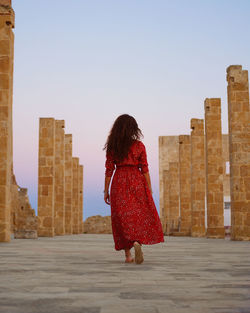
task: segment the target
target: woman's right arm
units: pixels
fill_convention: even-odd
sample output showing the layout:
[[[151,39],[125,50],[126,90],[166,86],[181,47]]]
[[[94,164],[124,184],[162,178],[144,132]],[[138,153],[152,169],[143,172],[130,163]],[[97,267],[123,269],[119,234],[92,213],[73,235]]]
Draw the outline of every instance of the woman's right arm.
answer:
[[[111,177],[107,177],[106,175],[105,180],[104,195],[104,200],[106,203],[106,204],[110,205],[109,189],[110,181],[111,181]]]
[[[105,169],[106,167],[105,174],[104,191],[104,200],[109,206],[110,204],[109,189],[111,178],[113,174],[115,167],[114,161],[110,154],[108,155],[106,155]]]

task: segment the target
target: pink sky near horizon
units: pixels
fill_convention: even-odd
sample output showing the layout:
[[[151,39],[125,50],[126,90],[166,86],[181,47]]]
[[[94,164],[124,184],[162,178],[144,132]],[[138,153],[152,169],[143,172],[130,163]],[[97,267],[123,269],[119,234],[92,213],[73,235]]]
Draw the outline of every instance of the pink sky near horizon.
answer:
[[[195,0],[157,1],[144,1],[142,6],[139,0],[125,2],[120,0],[72,1],[70,9],[75,14],[68,14],[69,7],[67,0],[53,1],[13,0],[13,7],[16,13],[13,116],[14,128],[14,168],[17,180],[20,185],[28,188],[32,206],[37,210],[38,140],[39,117],[52,117],[65,120],[65,132],[73,134],[73,153],[80,158],[80,163],[84,165],[84,218],[95,214],[110,215],[110,209],[103,202],[103,187],[105,154],[102,149],[114,120],[120,114],[127,113],[135,117],[144,135],[143,141],[146,145],[156,204],[159,210],[158,136],[169,135],[190,134],[190,118],[204,118],[204,98],[220,97],[222,101],[222,122],[223,132],[227,133],[227,123],[226,68],[232,64],[242,64],[244,69],[250,69],[250,43],[242,33],[250,33],[250,3],[245,1],[220,0],[200,1]]]

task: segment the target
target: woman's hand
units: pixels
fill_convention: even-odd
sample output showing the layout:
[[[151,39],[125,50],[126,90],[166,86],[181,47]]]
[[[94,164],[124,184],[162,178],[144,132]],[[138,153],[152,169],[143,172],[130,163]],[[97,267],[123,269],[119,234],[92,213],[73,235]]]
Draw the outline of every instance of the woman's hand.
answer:
[[[104,200],[106,204],[110,205],[110,199],[109,192],[107,191],[105,192],[104,193]]]

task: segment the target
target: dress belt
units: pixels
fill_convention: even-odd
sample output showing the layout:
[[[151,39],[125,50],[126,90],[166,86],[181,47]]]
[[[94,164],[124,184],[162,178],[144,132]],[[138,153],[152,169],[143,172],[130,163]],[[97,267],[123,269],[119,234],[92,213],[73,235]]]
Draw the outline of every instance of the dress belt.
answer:
[[[117,168],[126,167],[137,167],[140,165],[127,164],[123,164],[125,165],[116,165]]]

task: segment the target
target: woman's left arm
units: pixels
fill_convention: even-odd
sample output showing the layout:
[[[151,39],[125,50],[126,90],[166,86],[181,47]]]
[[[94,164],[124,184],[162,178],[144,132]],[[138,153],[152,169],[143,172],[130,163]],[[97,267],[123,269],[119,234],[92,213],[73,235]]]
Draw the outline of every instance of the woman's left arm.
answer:
[[[143,173],[144,176],[146,180],[148,185],[151,192],[152,194],[153,192],[152,193],[151,181],[149,172],[145,172],[147,173]]]

